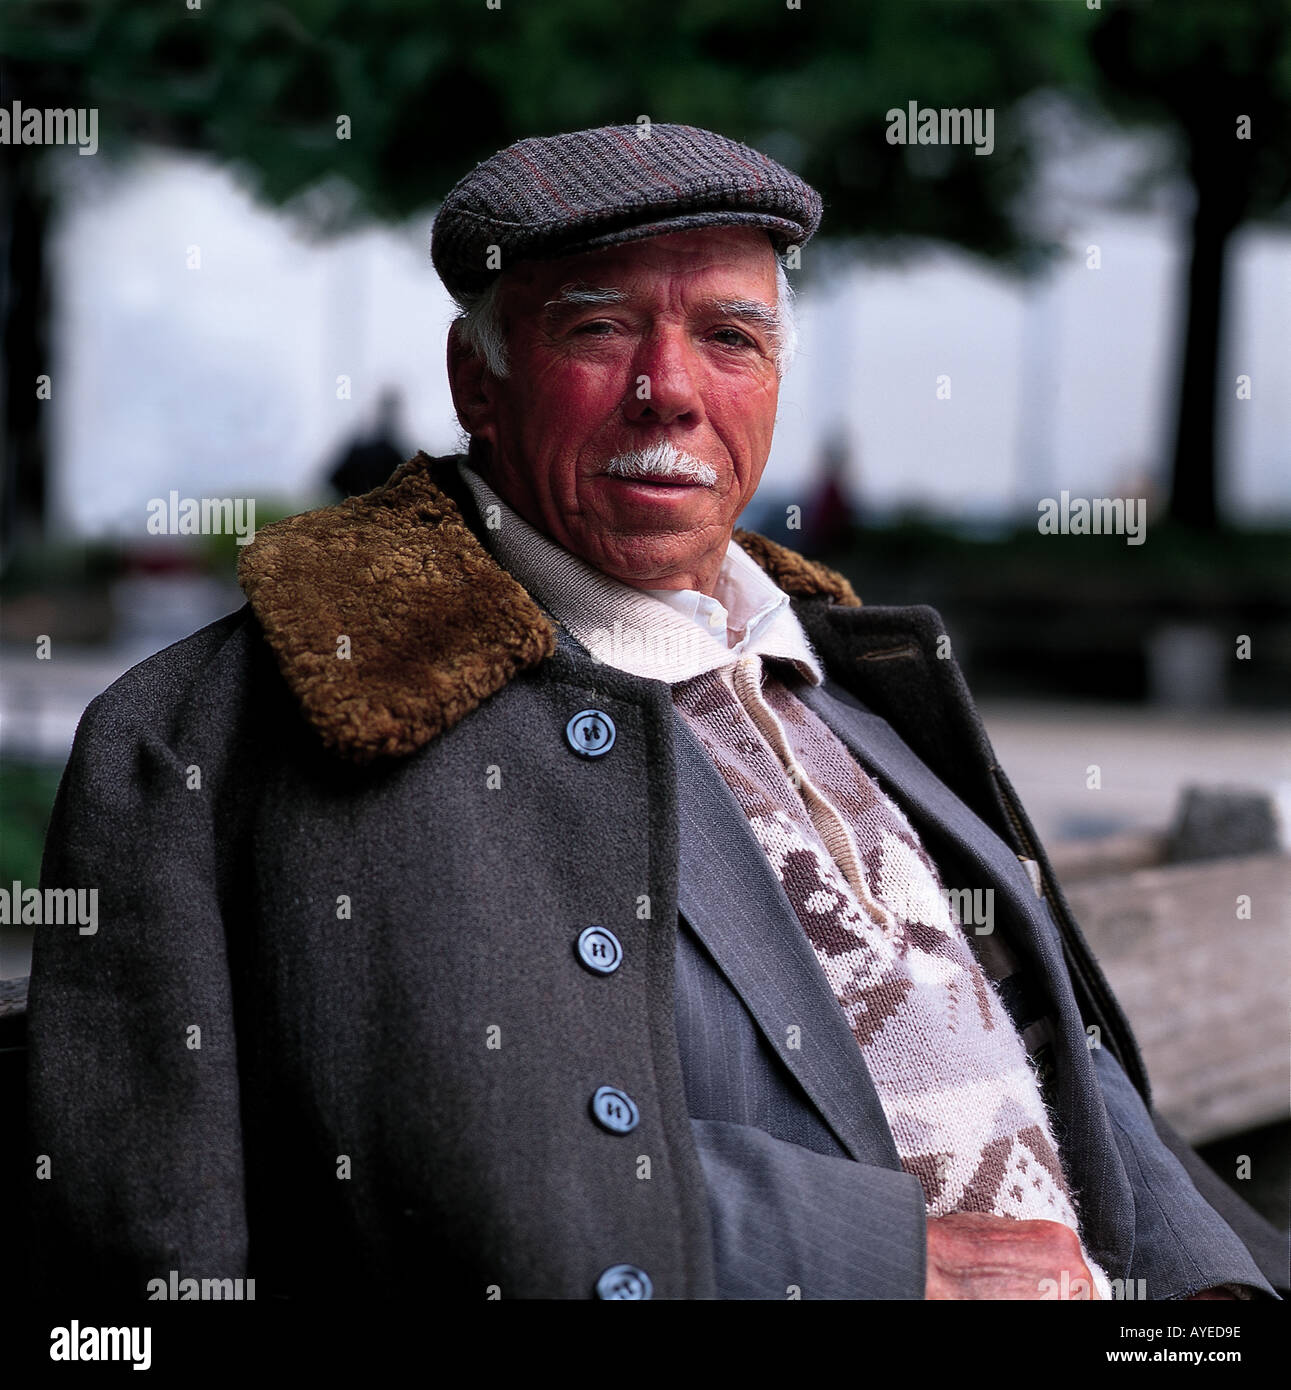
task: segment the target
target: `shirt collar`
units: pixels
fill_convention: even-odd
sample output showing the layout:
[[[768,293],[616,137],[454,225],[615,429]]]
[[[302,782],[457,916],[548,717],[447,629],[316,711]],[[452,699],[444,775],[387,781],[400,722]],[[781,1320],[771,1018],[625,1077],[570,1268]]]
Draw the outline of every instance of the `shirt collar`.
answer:
[[[711,597],[692,589],[673,590],[648,589],[643,592],[674,609],[737,652],[748,652],[760,633],[769,630],[790,605],[789,597],[738,544],[731,541]]]
[[[464,461],[458,467],[484,518],[486,539],[495,557],[593,657],[626,672],[674,684],[708,671],[734,665],[744,656],[755,655],[791,662],[811,684],[821,684],[825,674],[790,604],[790,598],[734,540],[730,540],[712,597],[695,590],[640,590],[603,574],[535,529],[509,505]]]

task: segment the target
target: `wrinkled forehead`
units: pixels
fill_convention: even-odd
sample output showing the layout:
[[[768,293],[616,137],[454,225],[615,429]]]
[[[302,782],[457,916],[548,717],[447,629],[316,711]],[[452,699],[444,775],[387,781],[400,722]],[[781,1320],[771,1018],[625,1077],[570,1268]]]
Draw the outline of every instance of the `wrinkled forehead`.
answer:
[[[503,282],[509,309],[513,314],[536,313],[573,286],[584,290],[615,289],[634,295],[672,298],[700,285],[723,294],[759,298],[772,305],[776,299],[776,256],[769,236],[759,228],[723,227],[661,235],[557,259],[520,262],[504,275]]]

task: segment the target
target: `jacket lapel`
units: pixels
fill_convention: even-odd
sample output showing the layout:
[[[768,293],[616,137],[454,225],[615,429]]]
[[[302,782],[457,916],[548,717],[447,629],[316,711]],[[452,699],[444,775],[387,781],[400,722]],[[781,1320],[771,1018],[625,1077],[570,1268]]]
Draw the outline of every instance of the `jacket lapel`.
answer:
[[[743,812],[686,722],[679,715],[675,721],[680,850],[679,908],[747,1008],[777,1055],[783,1060],[855,1161],[900,1170],[900,1161],[882,1107],[854,1037],[776,875],[752,835]],[[788,1029],[799,1026],[801,1047],[788,1046]]]

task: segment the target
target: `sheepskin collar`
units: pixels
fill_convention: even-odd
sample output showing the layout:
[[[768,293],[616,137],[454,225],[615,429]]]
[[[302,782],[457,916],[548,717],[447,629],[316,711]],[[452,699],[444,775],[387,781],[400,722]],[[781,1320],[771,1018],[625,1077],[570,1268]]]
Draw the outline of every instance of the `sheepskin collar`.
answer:
[[[326,746],[355,762],[410,754],[450,727],[521,672],[551,656],[556,648],[557,627],[524,588],[494,560],[481,538],[482,524],[453,456],[432,459],[420,451],[373,492],[266,526],[241,553],[237,576],[288,685]],[[849,607],[860,603],[845,577],[755,533],[737,530],[733,537],[790,595],[822,597]]]

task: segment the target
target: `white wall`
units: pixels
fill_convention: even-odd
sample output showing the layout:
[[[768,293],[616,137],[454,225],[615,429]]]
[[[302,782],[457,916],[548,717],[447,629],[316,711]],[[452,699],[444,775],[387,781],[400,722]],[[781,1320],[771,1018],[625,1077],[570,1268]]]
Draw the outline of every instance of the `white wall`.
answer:
[[[443,369],[444,334],[451,310],[428,259],[429,217],[319,245],[303,239],[286,216],[257,207],[228,172],[202,159],[148,151],[124,167],[73,159],[52,265],[57,276],[53,528],[82,535],[114,530],[143,538],[147,501],[177,487],[183,495],[319,498],[322,464],[346,436],[363,426],[383,385],[403,388],[408,446],[449,453],[457,436]],[[1066,487],[1078,495],[1104,495],[1163,475],[1169,453],[1183,267],[1176,212],[1114,213],[1092,202],[1085,222],[1068,214],[1062,239],[1069,255],[1044,282],[1025,286],[953,249],[931,247],[903,266],[862,264],[802,295],[800,355],[783,388],[779,427],[764,487],[792,491],[812,478],[820,436],[837,419],[851,431],[856,489],[873,512],[908,507],[962,516],[1034,515],[1036,499]],[[1245,371],[1255,380],[1252,401],[1231,401],[1223,414],[1224,494],[1239,520],[1291,515],[1291,359],[1285,344],[1291,313],[1291,235],[1248,228],[1233,245],[1225,379]],[[337,400],[336,377],[351,376],[353,399]],[[1086,246],[1099,245],[1102,269],[1086,269]],[[935,397],[940,374],[950,376],[951,400]],[[201,269],[185,267],[190,246],[200,247]]]

